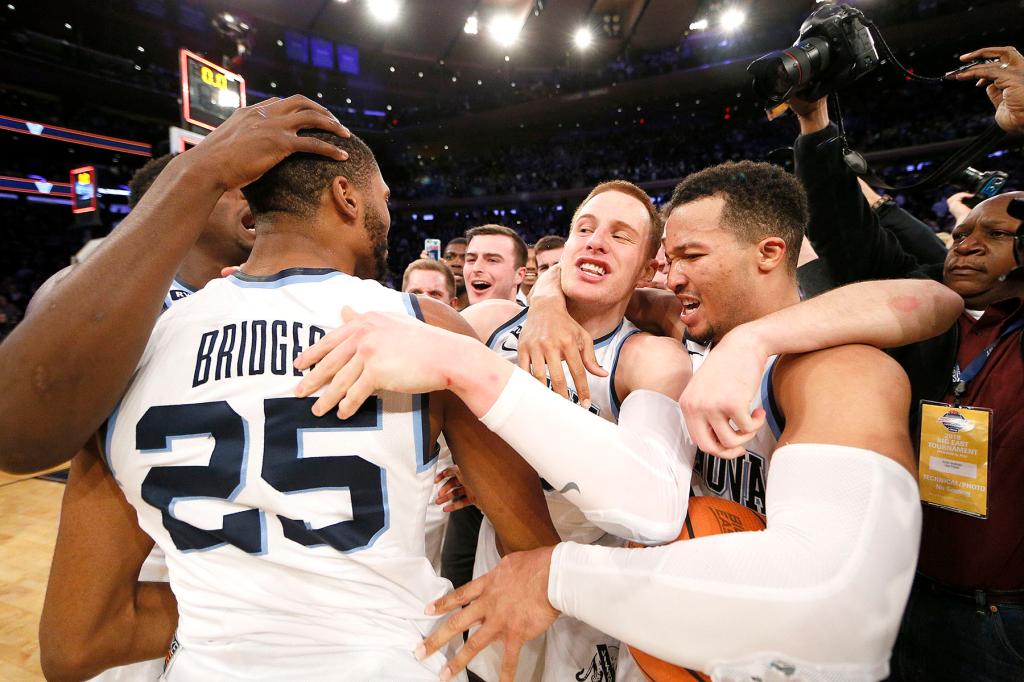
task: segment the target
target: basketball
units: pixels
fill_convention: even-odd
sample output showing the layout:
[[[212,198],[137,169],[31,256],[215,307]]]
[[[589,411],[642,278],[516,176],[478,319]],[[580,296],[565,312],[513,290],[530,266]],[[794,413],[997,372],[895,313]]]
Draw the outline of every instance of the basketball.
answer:
[[[725,533],[762,530],[766,527],[763,518],[751,509],[733,501],[715,497],[703,496],[689,498],[688,512],[682,529],[676,542]],[[630,646],[630,652],[645,675],[654,682],[692,682],[696,680],[710,682],[710,676],[663,661]],[[640,548],[645,546],[629,542],[630,547]]]

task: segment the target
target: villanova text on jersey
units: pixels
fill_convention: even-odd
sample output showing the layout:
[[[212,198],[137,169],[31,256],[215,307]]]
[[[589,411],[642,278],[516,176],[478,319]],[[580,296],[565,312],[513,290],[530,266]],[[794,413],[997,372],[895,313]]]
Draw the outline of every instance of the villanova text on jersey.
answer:
[[[274,320],[247,320],[232,323],[204,332],[198,341],[192,387],[197,387],[208,382],[237,377],[259,375],[269,372],[278,375],[285,375],[290,371],[295,376],[302,376],[301,372],[293,367],[294,361],[302,351],[315,343],[326,334],[325,330],[315,325],[278,319]]]

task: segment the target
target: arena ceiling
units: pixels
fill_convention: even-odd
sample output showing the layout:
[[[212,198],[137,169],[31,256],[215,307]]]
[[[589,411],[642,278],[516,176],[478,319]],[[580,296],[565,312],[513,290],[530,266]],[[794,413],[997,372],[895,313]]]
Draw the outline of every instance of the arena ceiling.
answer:
[[[397,0],[401,13],[391,24],[376,23],[369,13],[370,0],[230,0],[226,2],[202,0],[209,11],[230,10],[250,17],[258,28],[260,20],[301,31],[313,33],[375,53],[436,63],[443,60],[452,66],[494,68],[510,54],[518,68],[549,68],[562,64],[572,49],[574,33],[582,26],[590,26],[595,39],[586,56],[611,56],[628,47],[644,50],[676,46],[693,21],[720,10],[725,4],[720,0],[508,0]],[[814,5],[813,0],[773,0],[739,3],[751,16],[752,24],[783,14],[809,11]],[[522,28],[514,44],[505,48],[494,41],[489,29],[491,20],[501,14]],[[478,33],[474,35],[464,31],[468,17],[477,16]]]

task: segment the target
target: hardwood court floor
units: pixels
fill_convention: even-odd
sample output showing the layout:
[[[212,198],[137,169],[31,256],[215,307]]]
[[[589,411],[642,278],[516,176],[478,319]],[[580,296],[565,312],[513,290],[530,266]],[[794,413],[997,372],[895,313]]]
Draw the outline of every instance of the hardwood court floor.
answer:
[[[26,477],[12,476],[0,473],[0,680],[15,682],[43,679],[39,659],[37,630],[57,531],[60,505],[64,489],[63,484]]]

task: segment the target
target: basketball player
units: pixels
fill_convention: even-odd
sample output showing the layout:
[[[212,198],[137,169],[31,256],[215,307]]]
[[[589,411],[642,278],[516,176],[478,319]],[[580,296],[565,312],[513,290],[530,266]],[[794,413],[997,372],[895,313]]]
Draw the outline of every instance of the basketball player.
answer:
[[[465,259],[464,276],[470,305],[489,299],[516,300],[517,291],[525,276],[527,256],[527,245],[513,229],[504,226],[490,224],[472,228],[465,233],[468,240]]]
[[[686,353],[674,340],[642,333],[623,317],[637,282],[650,278],[654,268],[653,257],[661,243],[662,221],[648,194],[631,183],[619,180],[598,184],[576,210],[560,257],[573,266],[561,269],[561,285],[571,317],[593,336],[598,361],[611,370],[604,376],[587,375],[589,401],[585,408],[614,424],[619,422],[619,407],[634,391],[655,392],[671,409],[690,376]],[[543,640],[532,641],[524,650],[516,679],[569,680],[605,652],[614,666],[618,640],[567,617],[554,625]],[[488,300],[467,308],[462,314],[491,349],[509,361],[516,362],[518,336],[530,312],[513,301]],[[556,490],[546,491],[550,514],[562,540],[621,547],[625,541],[589,522],[579,510]],[[492,527],[485,520],[481,527],[474,571],[475,578],[492,569],[501,560]],[[488,682],[499,679],[501,652],[492,646],[473,662],[472,671]],[[668,456],[686,461],[681,438]],[[580,402],[574,385],[566,389],[574,402]],[[642,426],[627,421],[623,426],[640,430]],[[553,252],[545,249],[539,257]]]
[[[456,291],[459,301],[455,308],[460,311],[469,305],[463,273],[465,258],[466,248],[468,241],[465,237],[457,237],[450,240],[446,246],[442,257],[452,270],[455,277],[456,285]]]
[[[555,539],[535,473],[448,394],[373,396],[353,420],[309,415],[313,400],[294,398],[292,360],[301,349],[338,325],[336,300],[417,317],[463,332],[473,333],[451,307],[393,291],[365,279],[383,271],[388,228],[387,189],[371,152],[359,139],[313,133],[349,153],[344,165],[302,154],[287,158],[244,189],[256,220],[258,238],[244,270],[215,282],[173,307],[159,320],[130,387],[105,427],[105,455],[116,482],[137,512],[139,526],[165,550],[179,617],[164,679],[334,678],[340,670],[353,679],[433,679],[443,661],[417,662],[410,652],[433,619],[422,616],[423,604],[446,587],[423,556],[424,517],[435,466],[433,443],[444,432],[465,477],[507,544],[532,547]],[[156,654],[157,634],[135,639],[123,628],[145,616],[169,641],[174,624],[165,599],[152,607],[164,618],[149,616],[146,604],[131,598],[146,586],[111,581],[107,573],[124,578],[125,572],[107,564],[132,566],[145,546],[129,546],[125,556],[91,557],[92,573],[54,575],[54,579],[74,582],[82,593],[120,596],[90,605],[93,619],[125,637],[118,647],[102,652],[107,660]],[[92,532],[102,547],[114,542],[101,527]],[[114,490],[102,462],[96,472]]]
[[[718,679],[880,679],[887,674],[888,660],[916,562],[920,515],[906,416],[910,391],[904,374],[888,356],[866,346],[842,346],[800,355],[810,339],[792,334],[783,357],[757,369],[768,378],[753,411],[748,397],[743,413],[709,418],[714,433],[698,436],[732,458],[744,444],[769,447],[771,460],[766,486],[767,531],[740,533],[636,550],[564,543],[557,547],[506,556],[495,570],[427,608],[431,614],[470,604],[427,639],[418,655],[424,656],[473,623],[481,626],[441,676],[446,680],[493,640],[504,643],[502,679],[511,679],[522,643],[542,633],[562,612],[672,663],[708,672]],[[457,338],[393,316],[346,313],[344,332],[299,357],[298,366],[320,363],[299,386],[303,393],[335,375],[316,410],[337,402],[339,416],[349,415],[371,389],[407,390],[414,385],[449,385],[484,422],[520,452],[551,485],[591,512],[589,518],[649,542],[673,538],[683,520],[673,515],[689,495],[689,480],[662,444],[681,437],[678,419],[646,409],[647,433],[624,439],[621,422],[636,405],[630,397],[622,404],[618,428],[563,401],[521,372]],[[746,363],[731,336],[829,310],[826,295],[797,306],[796,257],[806,217],[806,203],[797,181],[774,166],[745,162],[709,168],[682,181],[668,206],[666,252],[669,259],[669,285],[685,305],[684,322],[700,339],[718,346],[709,356]],[[936,330],[956,316],[947,299],[898,296],[888,300],[885,313],[898,320],[915,316],[923,305]],[[416,337],[415,349],[398,361],[382,362]],[[773,432],[762,411],[770,404],[779,434]],[[422,366],[422,356],[459,359]],[[830,319],[815,340],[834,331]]]
[[[164,310],[205,286],[211,280],[219,277],[223,267],[242,262],[248,258],[255,236],[251,212],[239,189],[224,193],[211,212],[206,226],[182,263],[164,300]],[[57,581],[48,586],[40,629],[46,668],[52,673],[63,668],[78,671],[75,660],[60,660],[76,651],[88,651],[94,632],[89,628],[79,628],[83,623],[75,617],[79,610],[74,593],[68,593],[69,584]],[[74,561],[89,551],[83,544],[92,544],[91,534],[86,529],[107,523],[106,510],[83,501],[80,480],[84,469],[89,466],[80,460],[95,459],[99,454],[97,438],[91,438],[81,453],[75,457],[61,512],[62,516],[54,553],[54,566]],[[173,157],[169,154],[149,161],[135,173],[130,184],[129,206],[134,209]],[[159,677],[163,664],[163,657],[107,671],[94,679],[108,681]],[[167,571],[163,553],[155,547],[143,565],[138,577],[142,582],[167,581]],[[56,274],[40,288],[30,305],[34,307],[45,303],[51,289],[76,265]]]
[[[343,136],[349,133],[326,108],[298,95],[283,99],[274,98],[239,110],[194,148],[172,160],[144,198],[92,256],[50,287],[45,302],[41,300],[0,346],[0,376],[4,377],[4,389],[0,394],[0,469],[14,473],[28,473],[58,465],[69,460],[104,422],[131,377],[175,275],[224,192],[245,186],[287,155],[300,150],[340,160],[345,153],[320,139],[296,136],[297,130],[314,126]],[[60,419],[40,419],[39,415],[51,414],[57,403],[61,405]],[[118,274],[118,286],[110,287],[110,276]]]

